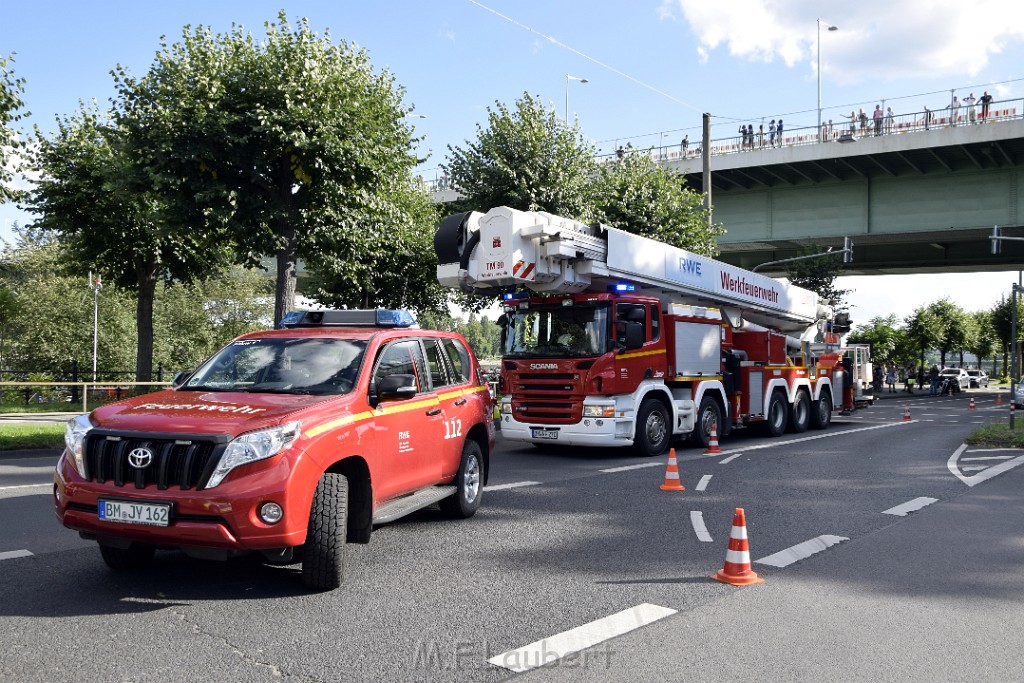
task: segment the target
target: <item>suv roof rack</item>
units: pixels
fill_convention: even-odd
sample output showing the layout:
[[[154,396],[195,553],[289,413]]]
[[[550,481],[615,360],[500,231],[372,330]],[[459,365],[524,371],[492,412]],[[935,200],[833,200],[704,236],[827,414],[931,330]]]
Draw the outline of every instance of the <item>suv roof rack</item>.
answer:
[[[280,322],[282,328],[301,328],[335,326],[397,328],[408,328],[416,326],[416,320],[409,311],[404,309],[378,309],[327,310],[313,311],[293,311],[286,314]]]

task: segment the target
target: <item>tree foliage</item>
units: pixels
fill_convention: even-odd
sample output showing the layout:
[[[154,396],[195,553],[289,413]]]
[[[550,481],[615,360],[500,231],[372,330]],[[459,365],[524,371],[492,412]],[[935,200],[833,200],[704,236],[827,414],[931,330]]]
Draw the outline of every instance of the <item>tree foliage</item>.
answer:
[[[884,317],[874,317],[868,323],[857,326],[848,338],[848,343],[870,344],[873,363],[902,363],[909,359],[902,358],[899,352],[906,344],[906,334],[900,327],[895,314]]]
[[[601,166],[596,176],[591,194],[593,198],[594,216],[601,223],[697,253],[712,257],[718,254],[716,238],[725,232],[719,225],[708,227],[709,216],[703,204],[703,196],[688,189],[680,175],[658,164],[647,153],[631,152]]]
[[[180,224],[204,231],[226,230],[235,237],[238,261],[252,266],[268,253],[276,257],[275,321],[294,305],[297,259],[319,269],[322,260],[342,283],[348,271],[338,265],[371,264],[390,232],[425,230],[420,203],[411,198],[414,141],[402,101],[403,92],[389,72],[375,72],[366,52],[343,41],[334,44],[328,34],[316,35],[304,18],[293,25],[282,11],[276,23],[266,22],[264,38],[257,40],[240,25],[223,35],[204,27],[185,27],[180,43],[163,44],[146,76],[137,79],[119,67],[115,73],[119,93],[127,104],[124,122],[134,155],[145,160],[152,180]],[[377,295],[381,283],[366,298]]]
[[[836,280],[842,273],[843,264],[842,257],[837,254],[818,253],[813,247],[802,251],[801,256],[808,256],[815,255],[815,258],[806,258],[792,262],[788,265],[787,278],[791,284],[816,292],[821,298],[828,300],[837,312],[849,309],[845,298],[852,290],[838,288]]]
[[[476,141],[467,141],[465,148],[448,146],[448,160],[441,166],[463,198],[462,203],[469,209],[486,211],[499,205],[526,211],[543,211],[580,220],[589,220],[592,214],[590,196],[592,179],[596,170],[595,148],[584,140],[578,124],[570,127],[537,97],[525,93],[512,108],[500,102],[488,110],[488,127],[477,125]]]
[[[24,92],[25,80],[15,75],[13,68],[14,54],[0,58],[0,202],[10,201],[19,198],[19,194],[10,185],[16,172],[15,165],[11,162],[16,159],[17,151],[22,145],[19,136],[11,126],[22,118],[27,113],[22,111],[24,104],[21,96]]]

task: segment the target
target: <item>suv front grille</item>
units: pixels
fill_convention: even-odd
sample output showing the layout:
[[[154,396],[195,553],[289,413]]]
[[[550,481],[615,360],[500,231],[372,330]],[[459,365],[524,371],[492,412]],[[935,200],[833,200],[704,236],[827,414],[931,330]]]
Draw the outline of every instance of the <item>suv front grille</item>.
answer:
[[[118,487],[133,485],[138,490],[154,483],[161,491],[175,486],[183,490],[203,488],[213,472],[230,437],[226,435],[200,435],[124,432],[94,429],[87,434],[83,447],[85,459],[86,479],[100,483],[111,482]],[[138,467],[139,460],[145,460],[146,451],[151,454],[148,462]]]

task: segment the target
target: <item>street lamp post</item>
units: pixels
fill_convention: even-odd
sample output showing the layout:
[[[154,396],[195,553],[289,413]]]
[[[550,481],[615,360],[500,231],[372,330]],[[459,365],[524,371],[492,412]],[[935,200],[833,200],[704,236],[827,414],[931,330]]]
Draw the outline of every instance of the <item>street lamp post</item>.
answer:
[[[587,83],[588,79],[567,74],[566,75],[565,104],[565,118],[567,125],[569,121],[569,83],[574,80],[583,83]]]
[[[817,24],[817,84],[818,88],[817,93],[817,115],[818,113],[817,127],[819,142],[823,141],[823,137],[821,134],[822,116],[821,93],[821,53],[820,49],[821,31],[822,20],[819,18],[816,20]],[[828,31],[834,31],[839,30],[837,26],[829,24],[825,22]]]

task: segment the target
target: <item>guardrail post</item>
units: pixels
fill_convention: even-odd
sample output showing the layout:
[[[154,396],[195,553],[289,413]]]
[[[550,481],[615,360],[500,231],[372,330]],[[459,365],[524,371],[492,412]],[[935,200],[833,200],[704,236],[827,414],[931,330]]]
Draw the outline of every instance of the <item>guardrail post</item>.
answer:
[[[77,384],[79,381],[79,368],[77,360],[73,360],[71,368],[71,381],[76,384],[71,385],[71,403],[77,403],[79,399],[79,388]]]

